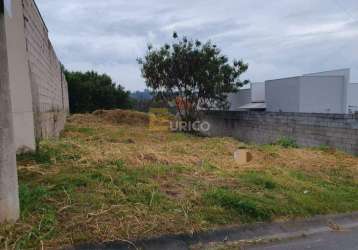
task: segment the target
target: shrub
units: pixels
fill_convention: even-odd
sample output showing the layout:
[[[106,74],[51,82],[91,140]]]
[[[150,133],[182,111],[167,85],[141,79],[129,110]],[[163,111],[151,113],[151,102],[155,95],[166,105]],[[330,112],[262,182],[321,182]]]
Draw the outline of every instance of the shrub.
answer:
[[[298,144],[297,143],[294,139],[288,137],[284,137],[280,139],[274,144],[281,146],[285,148],[298,148]]]

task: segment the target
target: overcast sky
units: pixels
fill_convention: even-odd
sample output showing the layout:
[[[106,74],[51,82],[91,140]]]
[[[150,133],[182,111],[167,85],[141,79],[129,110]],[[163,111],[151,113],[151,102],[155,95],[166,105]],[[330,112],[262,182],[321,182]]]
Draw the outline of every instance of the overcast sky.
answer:
[[[50,38],[61,61],[69,70],[94,70],[111,75],[115,81],[129,90],[141,90],[146,87],[135,59],[144,55],[148,42],[158,46],[171,41],[173,30],[194,39],[213,40],[230,59],[242,59],[249,64],[249,71],[242,77],[252,82],[319,71],[348,67],[352,69],[352,81],[358,82],[358,0],[277,0],[273,1],[261,0],[93,0],[36,0],[50,32]]]

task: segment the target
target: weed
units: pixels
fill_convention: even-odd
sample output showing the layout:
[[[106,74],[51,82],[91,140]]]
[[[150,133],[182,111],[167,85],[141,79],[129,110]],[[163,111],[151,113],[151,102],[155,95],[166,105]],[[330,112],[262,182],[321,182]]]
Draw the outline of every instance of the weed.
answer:
[[[30,162],[28,161],[34,162],[38,164],[50,165],[53,161],[52,160],[54,153],[53,151],[47,148],[43,148],[39,151],[35,152],[29,152],[18,155],[17,156],[17,161],[26,162]]]
[[[21,184],[19,188],[19,192],[21,211],[21,216],[23,217],[44,207],[44,201],[43,199],[49,196],[49,193],[47,189],[43,187],[39,186],[40,187],[30,188],[29,186]]]
[[[50,166],[58,161],[79,160],[80,156],[77,151],[79,151],[74,149],[73,145],[66,143],[56,143],[55,145],[53,141],[41,141],[39,149],[35,152],[28,152],[17,156],[17,161],[22,162],[32,163],[40,164],[46,166]]]
[[[78,188],[84,188],[88,187],[92,180],[88,177],[89,173],[60,173],[55,177],[50,177],[48,181],[52,183],[51,191],[62,193],[64,189],[67,189],[72,192]]]
[[[298,144],[297,143],[294,139],[286,137],[284,137],[280,139],[274,144],[281,146],[285,148],[298,148]]]
[[[279,147],[277,145],[269,144],[263,144],[265,145],[261,145],[257,148],[263,152],[267,153],[269,157],[275,158],[279,156],[278,153]]]
[[[44,209],[46,210],[43,210],[38,224],[34,226],[22,237],[16,242],[16,249],[27,249],[32,248],[30,249],[36,248],[39,244],[45,240],[51,239],[51,238],[55,236],[56,232],[55,231],[55,226],[57,222],[56,217],[56,213],[54,210],[48,209]]]
[[[116,167],[118,170],[124,170],[125,166],[125,162],[122,160],[116,160],[112,162]]]
[[[202,168],[207,171],[212,171],[217,169],[217,167],[209,162],[205,161],[204,160],[201,164]]]

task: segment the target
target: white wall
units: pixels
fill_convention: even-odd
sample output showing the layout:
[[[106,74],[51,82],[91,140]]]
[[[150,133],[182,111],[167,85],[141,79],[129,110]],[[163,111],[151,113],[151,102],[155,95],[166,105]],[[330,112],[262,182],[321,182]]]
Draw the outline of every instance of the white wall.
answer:
[[[348,110],[352,112],[358,112],[358,83],[350,83],[348,89]]]
[[[251,102],[265,102],[265,83],[261,82],[263,83],[251,83]]]
[[[295,77],[291,78],[287,78],[283,79],[271,80],[265,82],[266,88],[265,92],[266,94],[266,110],[270,112],[299,112],[299,103],[300,81],[300,77]]]
[[[345,80],[343,76],[304,76],[300,78],[300,91],[299,112],[310,113],[345,113],[344,98],[344,80]]]
[[[305,76],[343,76],[344,78],[344,86],[343,84],[344,91],[343,95],[342,104],[345,108],[343,112],[341,113],[348,113],[348,87],[350,83],[350,69],[337,69],[339,70],[334,70],[321,72],[308,74],[304,75]]]
[[[266,81],[265,83],[266,103],[267,111],[274,112],[294,112],[317,113],[348,113],[348,102],[358,106],[358,86],[356,90],[355,85],[348,90],[348,82],[350,78],[350,69],[343,69],[341,70],[336,70],[303,75],[304,76]]]
[[[240,107],[247,104],[251,102],[251,90],[249,89],[241,89],[236,93],[234,93],[228,94],[228,100],[230,104],[230,110],[234,111],[239,109],[239,107]]]

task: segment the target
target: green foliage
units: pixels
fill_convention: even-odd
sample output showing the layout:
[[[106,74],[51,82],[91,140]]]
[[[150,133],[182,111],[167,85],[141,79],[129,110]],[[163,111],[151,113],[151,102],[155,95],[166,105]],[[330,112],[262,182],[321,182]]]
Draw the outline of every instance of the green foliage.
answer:
[[[185,36],[180,40],[175,32],[173,36],[174,40],[172,45],[166,44],[158,49],[154,49],[150,45],[144,59],[140,58],[138,61],[142,68],[142,74],[146,81],[146,83],[156,98],[162,99],[167,101],[181,100],[181,105],[177,105],[177,110],[184,120],[191,121],[196,119],[198,115],[198,106],[202,109],[220,108],[224,109],[228,107],[227,96],[228,93],[235,92],[249,81],[240,81],[240,76],[248,70],[248,65],[241,61],[236,60],[231,64],[226,56],[222,55],[221,51],[216,45],[209,41],[204,43],[198,40],[188,40]]]
[[[286,137],[284,137],[280,139],[274,144],[281,146],[285,148],[298,148],[298,144],[297,143],[294,139]]]
[[[127,109],[132,107],[132,101],[130,97],[130,93],[124,90],[122,86],[115,84],[109,76],[105,74],[101,75],[93,71],[84,73],[80,72],[72,72],[66,70],[65,74],[68,84],[69,93],[70,111],[72,113],[83,113],[92,112],[99,109]]]

